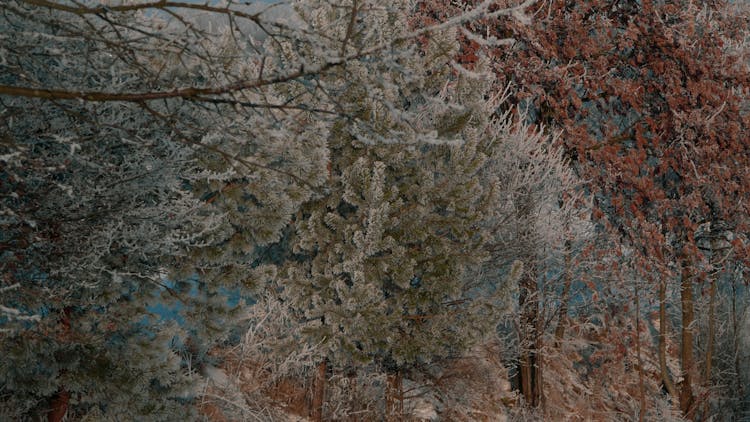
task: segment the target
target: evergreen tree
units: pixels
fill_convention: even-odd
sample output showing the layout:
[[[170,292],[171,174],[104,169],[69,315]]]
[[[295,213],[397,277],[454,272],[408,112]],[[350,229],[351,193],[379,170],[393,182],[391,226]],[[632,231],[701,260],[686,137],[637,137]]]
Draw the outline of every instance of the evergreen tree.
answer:
[[[500,95],[492,96],[480,63],[471,71],[452,62],[457,50],[454,30],[432,32],[404,51],[412,51],[378,67],[377,61],[360,70],[348,65],[346,76],[324,81],[341,93],[337,100],[347,105],[359,119],[338,121],[329,137],[330,159],[327,195],[303,206],[294,219],[293,254],[283,270],[279,286],[281,298],[295,311],[305,327],[310,342],[323,344],[331,361],[340,365],[376,362],[393,371],[460,354],[495,329],[521,271],[517,259],[528,257],[528,252],[500,254],[498,249],[514,242],[500,237],[514,231],[508,226],[518,223],[537,237],[550,236],[559,197],[555,197],[573,182],[559,151],[550,148],[546,138],[512,122],[508,114],[497,116]],[[405,12],[365,15],[355,20],[366,28],[373,27],[398,34],[406,31]],[[534,205],[536,219],[517,219],[515,210],[529,194],[549,193],[553,196]],[[321,13],[330,20],[344,20],[335,8]],[[540,234],[543,211],[548,225]],[[352,39],[352,48],[356,49],[360,40]]]

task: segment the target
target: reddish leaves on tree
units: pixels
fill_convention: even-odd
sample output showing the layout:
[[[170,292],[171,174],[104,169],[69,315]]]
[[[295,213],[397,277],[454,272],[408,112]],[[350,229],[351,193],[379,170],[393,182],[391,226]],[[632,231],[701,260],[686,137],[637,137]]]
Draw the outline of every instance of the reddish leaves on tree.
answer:
[[[494,59],[492,64],[501,86],[512,82],[517,90],[511,101],[532,111],[529,116],[544,125],[563,129],[562,141],[582,177],[590,182],[591,191],[599,198],[596,216],[605,219],[646,255],[655,234],[674,240],[674,249],[662,259],[673,260],[684,249],[699,258],[692,234],[702,220],[729,220],[739,233],[746,229],[750,194],[750,142],[748,138],[748,106],[744,93],[750,89],[750,74],[743,55],[730,52],[725,45],[738,45],[747,26],[739,14],[724,13],[729,5],[720,1],[702,10],[687,1],[663,4],[601,0],[585,2],[555,0],[534,5],[526,12],[535,18],[526,23],[509,16],[490,22],[473,22],[468,28],[479,36],[514,37],[515,46],[483,47],[462,37],[462,58],[482,48]],[[456,2],[436,0],[429,2],[434,20],[459,12]]]

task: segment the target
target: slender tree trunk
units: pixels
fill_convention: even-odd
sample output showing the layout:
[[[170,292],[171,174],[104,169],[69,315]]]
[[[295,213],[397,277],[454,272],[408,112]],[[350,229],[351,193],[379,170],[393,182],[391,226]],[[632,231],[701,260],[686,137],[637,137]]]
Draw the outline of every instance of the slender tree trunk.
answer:
[[[544,399],[545,401],[543,386],[544,382],[543,373],[543,362],[542,355],[544,348],[544,340],[542,335],[543,331],[542,325],[543,323],[543,318],[537,318],[537,327],[535,331],[536,340],[535,349],[535,359],[533,383],[534,393],[534,406],[544,407]]]
[[[387,377],[386,406],[386,417],[387,421],[392,422],[403,421],[403,385],[401,372],[397,371],[396,373],[390,374]]]
[[[714,351],[715,323],[715,307],[716,285],[716,276],[712,274],[710,277],[709,300],[709,309],[707,343],[705,362],[704,382],[707,390],[711,387],[712,362]],[[703,413],[704,415],[704,419],[708,417],[710,410],[710,400],[705,400]]]
[[[692,281],[693,277],[691,263],[685,256],[682,260],[681,283],[681,298],[682,318],[681,337],[682,335],[681,354],[682,373],[683,379],[681,384],[680,399],[680,408],[686,418],[692,419],[694,411],[694,397],[692,387],[692,378],[691,374],[694,366],[693,347],[694,302]]]
[[[666,332],[667,328],[666,319],[666,282],[662,279],[659,283],[659,359],[660,371],[663,384],[670,396],[677,398],[679,396],[670,376],[666,360]]]
[[[70,398],[70,394],[63,384],[52,399],[51,404],[51,408],[47,415],[48,422],[59,422],[63,420],[67,412]],[[71,321],[72,307],[65,307],[63,310],[63,314],[60,320],[60,324],[62,328],[61,340],[66,341],[70,341],[71,331]]]
[[[563,339],[567,322],[568,306],[569,297],[572,280],[572,275],[570,251],[570,241],[566,241],[565,245],[564,268],[564,280],[563,291],[560,299],[561,303],[558,324],[555,330],[555,337],[557,344]]]
[[[736,300],[737,295],[736,286],[736,279],[733,275],[732,280],[732,316],[733,338],[733,343],[735,378],[736,388],[734,397],[740,398],[744,397],[744,391],[743,382],[741,377],[740,358],[738,323],[739,323],[738,318]]]
[[[532,391],[533,379],[532,369],[533,363],[532,358],[528,350],[523,350],[519,360],[519,368],[518,372],[519,382],[519,386],[526,405],[532,405],[533,395]]]
[[[642,358],[640,336],[641,329],[640,318],[640,308],[639,291],[637,282],[636,280],[635,289],[636,321],[636,340],[635,338],[638,366],[638,371],[639,383],[638,387],[639,391],[639,422],[643,422],[645,417],[646,409],[643,362]]]
[[[47,416],[48,422],[61,422],[65,416],[67,412],[70,397],[70,393],[63,388],[55,396],[51,403],[51,408]]]
[[[311,403],[311,419],[315,422],[321,422],[323,419],[323,406],[325,398],[325,389],[327,374],[327,359],[324,359],[318,364],[313,385],[313,395]]]
[[[526,403],[534,407],[539,405],[538,369],[537,342],[538,335],[537,331],[538,311],[538,291],[536,281],[533,276],[527,274],[522,279],[520,285],[519,303],[520,311],[519,337],[520,341],[520,353],[518,374],[519,378],[519,386]]]

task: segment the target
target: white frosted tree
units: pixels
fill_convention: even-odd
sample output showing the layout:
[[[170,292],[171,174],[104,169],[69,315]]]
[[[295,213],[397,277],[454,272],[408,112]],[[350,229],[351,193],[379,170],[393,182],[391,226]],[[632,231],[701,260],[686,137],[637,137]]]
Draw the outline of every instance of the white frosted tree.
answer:
[[[544,338],[549,316],[544,310],[553,306],[560,312],[556,335],[563,337],[574,269],[571,262],[573,257],[590,242],[593,229],[590,222],[590,208],[572,169],[563,157],[563,152],[549,137],[539,133],[532,134],[522,129],[512,131],[503,144],[496,149],[494,154],[496,174],[500,185],[504,187],[500,201],[503,205],[494,221],[502,224],[489,228],[495,235],[490,244],[493,258],[501,263],[515,258],[525,263],[524,272],[520,278],[517,305],[518,365],[516,376],[518,387],[527,403],[534,406],[540,405],[543,399],[543,360]],[[560,281],[553,287],[547,286],[550,274]],[[549,298],[544,297],[547,290],[554,293]]]
[[[152,3],[43,2],[18,0],[0,4],[0,123],[3,133],[0,148],[0,284],[0,343],[5,355],[0,365],[0,418],[15,419],[43,414],[53,421],[65,416],[122,419],[162,420],[189,413],[193,372],[199,368],[202,352],[225,337],[234,311],[223,292],[253,285],[247,271],[264,246],[274,241],[297,207],[314,193],[325,172],[325,120],[313,118],[319,105],[321,113],[332,106],[318,96],[275,96],[271,86],[294,82],[301,74],[263,71],[265,64],[275,57],[257,47],[287,28],[256,8],[254,16],[222,7],[197,10],[192,2],[171,9]],[[161,321],[148,309],[156,305],[171,307],[180,304],[184,327]],[[242,30],[229,24],[234,19],[244,22]],[[250,35],[238,37],[253,22]]]

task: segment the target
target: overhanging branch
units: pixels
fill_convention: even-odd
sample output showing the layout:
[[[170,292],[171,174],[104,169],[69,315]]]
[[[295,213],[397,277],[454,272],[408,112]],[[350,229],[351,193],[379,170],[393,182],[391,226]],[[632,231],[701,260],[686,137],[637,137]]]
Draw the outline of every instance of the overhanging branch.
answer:
[[[176,89],[169,91],[151,91],[132,93],[104,92],[100,91],[76,91],[4,85],[0,85],[0,95],[36,98],[51,100],[82,100],[96,102],[116,101],[141,103],[147,101],[174,98],[193,98],[206,95],[219,95],[286,82],[299,78],[316,75],[336,66],[341,65],[343,61],[330,62],[307,72],[304,68],[286,75],[267,80],[259,79],[251,81],[242,81],[232,84],[216,87],[201,88],[191,87]]]

